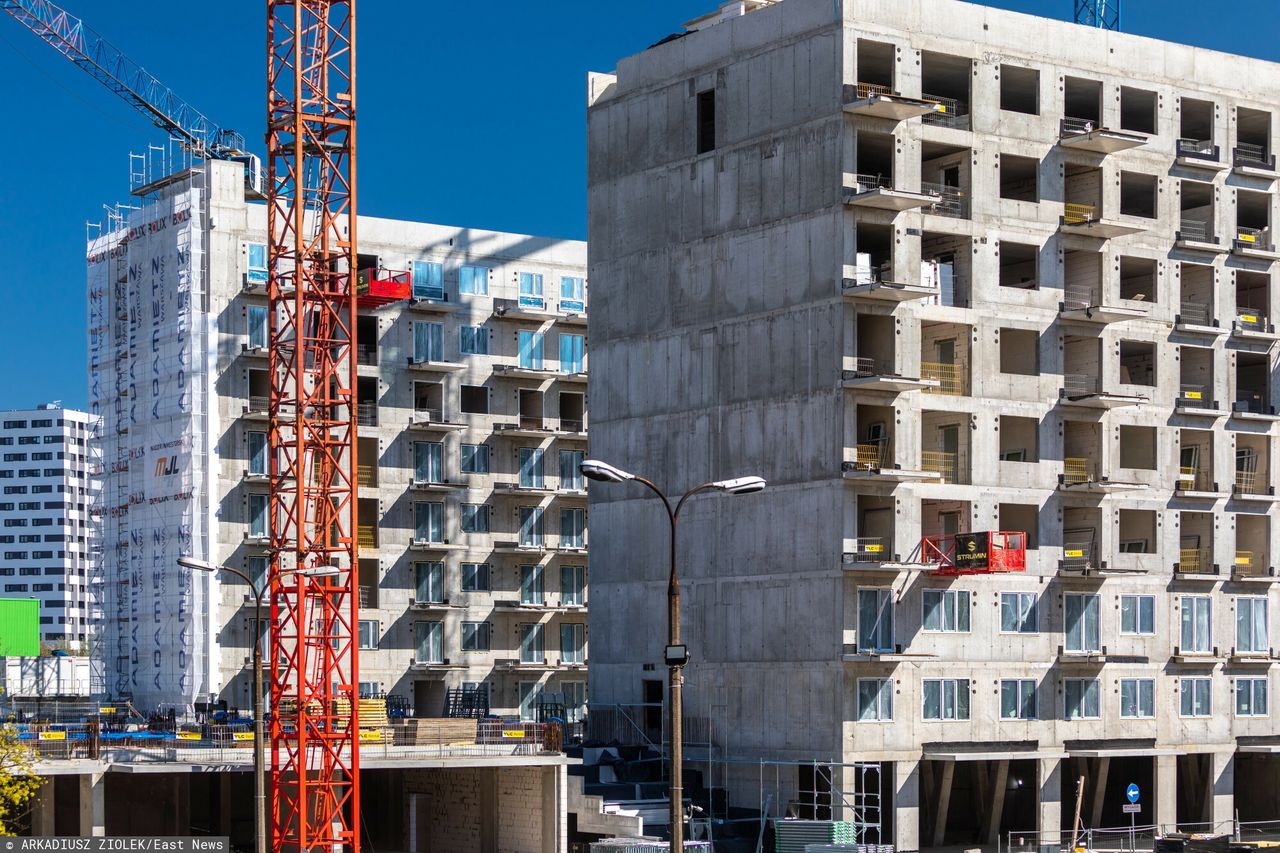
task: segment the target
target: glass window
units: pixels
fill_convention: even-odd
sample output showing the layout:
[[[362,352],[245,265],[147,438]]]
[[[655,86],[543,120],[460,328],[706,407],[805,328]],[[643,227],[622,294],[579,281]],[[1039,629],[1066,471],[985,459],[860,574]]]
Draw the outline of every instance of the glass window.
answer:
[[[885,678],[860,678],[857,682],[857,706],[858,720],[862,722],[878,721],[892,721],[892,707],[893,691],[892,680]]]
[[[249,532],[251,536],[260,538],[268,536],[268,496],[264,494],[248,494],[247,501]]]
[[[545,659],[545,651],[542,625],[526,623],[519,626],[520,648],[520,663],[543,663]]]
[[[461,622],[461,650],[465,652],[476,652],[489,651],[491,647],[490,626],[487,622]]]
[[[586,574],[586,566],[562,565],[561,570],[561,604],[565,606],[580,606],[585,604]]]
[[[543,336],[541,332],[522,330],[518,331],[518,366],[523,369],[542,370],[544,366],[543,351]]]
[[[560,310],[569,313],[583,313],[585,309],[585,278],[562,276],[560,282]]]
[[[489,333],[483,326],[461,326],[460,331],[460,344],[459,349],[462,354],[477,355],[489,355]]]
[[[1249,597],[1241,596],[1236,599],[1236,644],[1238,652],[1263,653],[1269,652],[1269,636],[1267,615],[1268,611],[1268,600],[1264,597]]]
[[[461,472],[469,474],[490,474],[489,446],[481,444],[461,444]]]
[[[251,475],[260,475],[264,476],[269,473],[268,464],[268,447],[267,432],[249,432],[247,435],[248,471]]]
[[[1031,634],[1038,633],[1038,620],[1036,604],[1036,594],[1029,592],[1001,593],[1001,631],[1007,633],[1018,633]]]
[[[1154,679],[1120,679],[1120,717],[1127,719],[1154,718]]]
[[[246,572],[250,579],[253,589],[256,591],[262,590],[265,586],[269,567],[269,559],[265,556],[257,555],[247,557],[246,562]]]
[[[1181,615],[1181,636],[1180,649],[1184,652],[1211,652],[1211,599],[1207,596],[1195,596],[1185,595],[1180,597]]]
[[[1120,598],[1121,634],[1130,635],[1154,635],[1155,597],[1150,595],[1122,595]]]
[[[465,592],[483,592],[491,589],[489,564],[483,563],[461,563],[461,590]]]
[[[359,648],[364,649],[377,649],[379,641],[379,622],[376,620],[358,620],[358,636]]]
[[[1064,689],[1065,719],[1069,720],[1088,719],[1098,719],[1100,715],[1100,685],[1097,679],[1064,679]]]
[[[443,325],[436,322],[414,322],[413,327],[413,359],[415,363],[436,362],[444,362],[443,351]]]
[[[438,483],[443,482],[443,442],[414,442],[414,481],[420,483]]]
[[[954,720],[968,720],[970,715],[969,702],[969,679],[925,679],[923,683],[923,716],[925,720],[941,721]]]
[[[546,306],[543,296],[543,275],[538,273],[520,272],[518,276],[518,306],[531,308],[542,309]]]
[[[559,450],[559,488],[563,491],[584,491],[586,487],[580,467],[585,458],[585,452],[577,450]]]
[[[1071,652],[1086,653],[1101,652],[1100,631],[1100,597],[1095,594],[1066,594],[1064,598],[1066,632],[1066,650]]]
[[[249,243],[247,247],[247,281],[251,284],[265,284],[268,279],[267,252],[267,245],[259,243]]]
[[[420,603],[441,603],[444,599],[444,562],[417,562],[415,566],[415,602]]]
[[[563,694],[566,718],[566,722],[581,722],[585,717],[587,709],[587,683],[578,681],[561,682],[561,689]]]
[[[520,547],[542,548],[544,543],[543,515],[541,507],[519,507],[518,514],[520,524],[518,542]]]
[[[438,664],[443,662],[443,622],[419,622],[414,624],[415,642],[415,662],[422,664],[431,663]]]
[[[266,306],[254,305],[249,305],[246,310],[248,347],[262,349],[267,347],[268,327],[268,310]]]
[[[1001,719],[1008,720],[1037,720],[1036,695],[1036,683],[1034,679],[1006,679],[1001,681]]]
[[[586,640],[586,625],[582,623],[562,623],[560,628],[561,662],[565,664],[582,664],[586,662],[586,654],[585,650]]]
[[[1180,678],[1180,714],[1185,717],[1208,717],[1211,713],[1211,679],[1202,677]]]
[[[560,548],[565,549],[582,549],[586,547],[585,539],[586,525],[585,517],[586,511],[580,508],[561,508],[560,513]]]
[[[523,447],[518,449],[519,475],[518,484],[521,489],[540,489],[544,488],[543,465],[543,449]]]
[[[439,543],[444,541],[444,504],[440,502],[415,502],[414,506],[415,528],[414,541]]]
[[[970,592],[962,590],[923,590],[923,627],[925,631],[938,632],[968,632],[970,628]]]
[[[485,504],[462,503],[460,510],[460,524],[462,532],[482,534],[490,532],[489,507]]]
[[[544,571],[542,565],[521,565],[520,570],[520,603],[530,605],[543,605],[545,601]]]
[[[858,651],[864,653],[891,653],[895,650],[894,639],[892,591],[887,589],[864,589],[858,590]]]
[[[526,721],[534,720],[536,713],[536,707],[541,698],[542,686],[538,681],[520,681],[517,686],[518,690],[520,719]]]
[[[443,266],[439,263],[423,261],[414,261],[412,265],[412,282],[413,298],[418,299],[445,299],[443,284]]]
[[[561,333],[559,337],[560,353],[559,360],[561,373],[583,373],[585,369],[584,355],[585,337],[581,335]]]
[[[1238,678],[1235,683],[1236,703],[1236,715],[1241,716],[1264,717],[1268,716],[1267,693],[1268,683],[1266,678]]]
[[[469,265],[460,267],[459,274],[459,292],[463,294],[488,295],[488,284],[489,268]]]

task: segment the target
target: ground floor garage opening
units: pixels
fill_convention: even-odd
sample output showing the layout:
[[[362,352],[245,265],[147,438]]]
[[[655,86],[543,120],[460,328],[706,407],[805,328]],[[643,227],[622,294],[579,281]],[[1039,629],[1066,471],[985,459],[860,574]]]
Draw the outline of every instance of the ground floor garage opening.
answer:
[[[1038,760],[1026,758],[1015,759],[925,760],[920,764],[920,842],[922,848],[978,844],[994,844],[999,836],[1006,833],[1034,829],[1038,822]]]
[[[1068,834],[1074,826],[1080,780],[1084,780],[1079,812],[1082,828],[1121,827],[1130,825],[1130,816],[1122,810],[1127,801],[1126,790],[1131,783],[1139,788],[1139,802],[1144,811],[1136,815],[1136,824],[1149,824],[1153,822],[1152,810],[1155,802],[1155,757],[1150,755],[1073,755],[1063,760],[1061,828]]]

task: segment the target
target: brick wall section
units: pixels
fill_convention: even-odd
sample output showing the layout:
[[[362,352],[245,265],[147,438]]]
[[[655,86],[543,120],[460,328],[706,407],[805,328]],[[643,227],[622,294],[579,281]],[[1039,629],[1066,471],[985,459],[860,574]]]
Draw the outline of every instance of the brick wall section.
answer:
[[[543,806],[542,787],[543,768],[538,767],[523,767],[500,770],[497,783],[498,799],[498,853],[541,853],[543,840],[542,835]]]

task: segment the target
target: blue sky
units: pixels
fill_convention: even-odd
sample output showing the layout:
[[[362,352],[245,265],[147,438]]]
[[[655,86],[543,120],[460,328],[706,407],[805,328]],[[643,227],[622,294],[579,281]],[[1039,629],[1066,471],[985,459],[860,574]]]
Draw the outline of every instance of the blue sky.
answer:
[[[366,214],[580,239],[585,237],[584,81],[587,70],[610,70],[618,59],[678,30],[681,22],[713,8],[718,0],[654,0],[626,3],[609,0],[500,0],[479,6],[435,0],[363,0],[359,25],[360,87],[360,211]],[[128,153],[163,139],[145,120],[7,16],[0,15],[0,78],[6,82],[5,155],[0,175],[0,254],[8,271],[0,281],[0,410],[58,398],[77,407],[85,403],[84,237],[86,221],[101,220],[102,205],[127,198]],[[216,122],[242,131],[254,149],[262,149],[264,98],[262,2],[210,5],[169,3],[162,14],[142,12],[136,0],[64,0],[70,12],[89,16],[88,23]],[[1214,6],[1198,0],[1125,0],[1125,31],[1271,59],[1280,59],[1273,0],[1234,0]],[[1070,17],[1074,0],[992,0],[985,4],[1060,18]]]

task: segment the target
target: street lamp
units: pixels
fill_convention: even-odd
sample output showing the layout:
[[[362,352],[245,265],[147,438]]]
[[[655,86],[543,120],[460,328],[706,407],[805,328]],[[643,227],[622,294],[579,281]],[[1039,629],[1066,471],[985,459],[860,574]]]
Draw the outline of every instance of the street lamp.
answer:
[[[246,573],[234,567],[217,564],[189,556],[177,557],[178,565],[189,570],[213,573],[224,571],[243,579],[253,592],[255,612],[255,627],[252,650],[254,739],[253,752],[255,796],[255,841],[257,853],[267,853],[266,795],[263,720],[262,653],[261,646],[263,596],[270,587],[266,582],[259,588]],[[280,574],[296,574],[310,578],[335,576],[341,572],[338,568],[332,566],[304,569],[291,569]]]
[[[670,851],[683,851],[684,838],[682,768],[683,755],[682,732],[682,669],[689,659],[687,648],[680,642],[680,593],[677,572],[676,532],[679,515],[686,501],[697,493],[714,490],[733,495],[742,495],[760,492],[766,488],[766,480],[756,475],[704,483],[689,490],[673,505],[671,499],[650,480],[623,470],[600,460],[589,459],[580,463],[580,470],[587,479],[605,483],[637,482],[645,486],[662,499],[670,524],[670,567],[668,591],[668,643],[664,650],[664,661],[669,669],[669,726],[671,733],[671,777],[669,798],[671,830]]]

